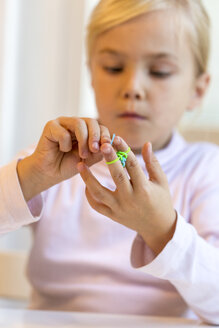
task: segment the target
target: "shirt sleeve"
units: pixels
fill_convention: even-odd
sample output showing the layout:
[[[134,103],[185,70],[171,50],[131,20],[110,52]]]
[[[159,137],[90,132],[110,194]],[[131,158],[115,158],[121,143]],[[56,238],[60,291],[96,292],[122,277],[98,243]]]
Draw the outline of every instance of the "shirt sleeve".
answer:
[[[132,246],[131,257],[131,262],[134,267],[142,271],[155,277],[167,280],[174,286],[191,309],[204,321],[210,324],[219,325],[219,172],[219,156],[216,157],[207,163],[202,163],[191,181],[190,186],[195,191],[192,196],[190,205],[191,211],[190,222],[187,222],[178,212],[176,228],[173,238],[169,241],[160,254],[156,257],[141,237],[137,235]]]
[[[42,196],[40,194],[27,203],[25,200],[22,192],[17,174],[17,164],[18,160],[14,160],[14,161],[5,166],[0,168],[0,234],[6,233],[17,229],[24,225],[26,225],[38,221],[41,215],[43,204]]]

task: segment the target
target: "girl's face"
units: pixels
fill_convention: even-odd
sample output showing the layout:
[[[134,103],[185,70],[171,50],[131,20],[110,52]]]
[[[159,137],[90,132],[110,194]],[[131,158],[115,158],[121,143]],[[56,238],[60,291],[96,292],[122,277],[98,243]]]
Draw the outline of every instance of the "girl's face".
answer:
[[[110,132],[122,137],[136,153],[140,152],[144,142],[151,141],[154,150],[162,149],[170,140],[173,129],[186,109],[192,109],[200,100],[203,95],[197,85],[198,81],[195,77],[195,64],[186,35],[179,42],[177,28],[173,23],[174,12],[168,11],[162,11],[145,14],[118,26],[100,35],[95,41],[91,58],[91,67],[92,85],[94,89],[100,122],[109,128]]]

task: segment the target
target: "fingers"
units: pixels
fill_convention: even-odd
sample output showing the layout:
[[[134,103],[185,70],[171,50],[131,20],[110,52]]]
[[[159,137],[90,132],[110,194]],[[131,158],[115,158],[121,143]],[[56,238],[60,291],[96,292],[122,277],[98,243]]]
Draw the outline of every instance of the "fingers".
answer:
[[[127,185],[129,185],[128,189],[134,189],[141,185],[143,181],[147,180],[144,173],[141,168],[133,152],[130,150],[127,157],[126,162],[126,168],[131,180],[131,184],[124,169],[119,161],[109,165],[109,169],[116,185],[119,189],[126,187],[127,189]],[[116,136],[114,140],[114,145],[118,151],[126,152],[129,148],[125,141],[121,137]],[[117,158],[116,151],[112,150],[108,155],[105,151],[106,147],[108,149],[110,145],[103,145],[101,148],[104,154],[106,161],[110,162]]]
[[[46,138],[51,142],[54,142],[54,147],[57,147],[57,142],[59,145],[59,147],[60,151],[64,152],[68,152],[72,149],[72,145],[71,134],[66,129],[61,126],[55,121],[51,121],[47,123],[44,129],[44,133]]]
[[[93,152],[98,152],[99,150],[100,145],[107,142],[110,143],[110,139],[111,141],[109,130],[104,126],[99,124],[97,120],[88,118],[83,119],[86,123],[88,128],[89,136],[89,140],[88,142],[90,151]]]
[[[101,135],[100,142],[101,146],[104,143],[109,143],[111,142],[111,138],[109,130],[105,126],[101,125],[100,126],[100,137]]]
[[[111,164],[108,165],[109,170],[115,184],[118,190],[123,190],[123,192],[132,192],[132,187],[126,172],[123,168],[122,165],[118,159],[116,152],[112,146],[113,145],[109,144],[106,143],[101,146],[101,150],[104,155],[106,162],[111,162],[115,160],[117,160]]]
[[[98,151],[97,147],[96,142],[99,142],[100,136],[100,130],[99,125],[95,123],[92,119],[88,120],[89,124],[88,126],[87,123],[85,119],[78,118],[72,117],[61,117],[57,119],[58,123],[66,129],[70,131],[72,135],[72,141],[77,143],[78,144],[78,148],[79,156],[83,159],[85,159],[89,156],[89,152],[96,152]]]
[[[87,119],[83,121],[87,123],[86,124],[88,129],[88,140],[89,150],[92,152],[97,152],[99,151],[100,133],[100,127],[97,121],[93,119]]]
[[[89,137],[87,126],[85,121],[80,119],[73,119],[72,123],[69,127],[71,130],[73,134],[75,134],[76,139],[78,143],[78,148],[79,156],[84,159],[88,157],[89,153],[88,142],[88,135]],[[99,129],[97,134],[98,136],[99,131]]]
[[[87,199],[91,207],[95,210],[103,215],[108,216],[106,217],[111,217],[112,215],[112,210],[107,206],[97,201],[93,198],[91,193],[89,191],[87,187],[85,191]]]
[[[77,168],[83,180],[87,187],[89,194],[88,192],[88,197],[92,204],[96,204],[97,206],[97,203],[102,204],[106,205],[104,206],[112,207],[114,202],[114,199],[112,195],[112,192],[100,184],[96,178],[94,176],[90,170],[85,164],[84,162],[81,162],[77,164]]]
[[[69,152],[72,148],[74,143],[76,143],[78,148],[79,156],[83,159],[87,159],[90,153],[95,153],[99,152],[99,148],[102,142],[106,142],[110,143],[110,134],[107,128],[99,124],[96,119],[87,118],[63,117],[58,118],[58,119],[48,122],[45,128],[46,137],[48,137],[50,141],[55,141],[53,142],[59,143],[59,147],[61,151],[65,152]]]
[[[150,180],[156,182],[160,184],[168,184],[166,176],[161,167],[160,164],[157,159],[152,150],[152,147],[150,143],[145,143],[142,150],[142,155],[145,162],[146,166],[149,176]]]

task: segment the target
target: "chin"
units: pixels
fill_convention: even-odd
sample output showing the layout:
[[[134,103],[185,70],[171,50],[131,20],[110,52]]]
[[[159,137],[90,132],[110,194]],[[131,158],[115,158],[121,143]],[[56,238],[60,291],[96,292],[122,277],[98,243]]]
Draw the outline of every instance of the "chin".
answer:
[[[129,146],[132,150],[138,150],[138,152],[141,151],[142,148],[146,141],[139,140],[135,140],[127,138],[126,141]]]
[[[113,130],[115,134],[121,137],[131,148],[132,149],[142,149],[143,145],[148,141],[146,136],[140,135],[139,134],[135,129],[135,131],[124,129],[119,128],[121,129],[114,128]]]

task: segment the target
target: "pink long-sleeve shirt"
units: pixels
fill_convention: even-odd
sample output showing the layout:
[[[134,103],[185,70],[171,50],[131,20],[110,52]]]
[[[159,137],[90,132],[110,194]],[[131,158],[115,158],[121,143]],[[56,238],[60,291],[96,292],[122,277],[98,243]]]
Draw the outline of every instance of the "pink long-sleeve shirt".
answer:
[[[86,200],[84,183],[78,175],[51,188],[36,197],[27,204],[24,199],[16,173],[17,160],[0,169],[0,232],[4,233],[30,223],[34,234],[34,240],[28,263],[27,273],[33,289],[30,308],[39,309],[83,311],[190,317],[198,317],[209,323],[219,324],[219,147],[206,143],[187,144],[178,133],[174,133],[172,140],[166,148],[155,153],[168,179],[174,205],[178,215],[176,229],[173,237],[157,257],[136,232],[116,223],[93,210]],[[93,173],[106,188],[115,189],[106,164],[102,161],[92,167]],[[145,164],[141,156],[137,156],[139,162],[146,175]],[[20,158],[28,154],[23,152]]]

